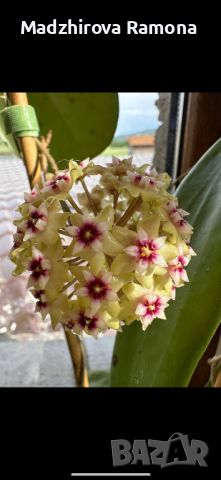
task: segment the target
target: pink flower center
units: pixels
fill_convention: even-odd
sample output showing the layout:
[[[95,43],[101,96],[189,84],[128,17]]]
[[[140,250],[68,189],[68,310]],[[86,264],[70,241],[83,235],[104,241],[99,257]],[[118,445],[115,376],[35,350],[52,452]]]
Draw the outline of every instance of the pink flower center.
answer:
[[[42,310],[46,308],[47,308],[48,304],[47,302],[40,299],[40,300],[37,301],[37,306]]]
[[[97,318],[95,317],[91,317],[93,318],[89,319],[88,326],[87,324],[88,331],[90,331],[94,330],[97,326]]]
[[[24,232],[20,231],[22,230],[17,229],[17,232],[15,233],[13,237],[14,241],[14,243],[12,249],[12,250],[17,248],[22,244],[24,236]]]
[[[174,267],[174,270],[178,270],[179,273],[182,273],[184,269],[183,270],[183,265],[182,267],[179,263],[178,265]]]
[[[185,225],[186,225],[186,221],[184,219],[180,219],[180,220],[176,222],[177,226],[181,227]]]
[[[185,257],[181,255],[177,257],[177,264],[173,266],[172,267],[172,268],[175,272],[177,269],[179,273],[182,273],[187,263]]]
[[[134,176],[133,180],[135,184],[139,184],[142,178],[142,176],[137,174],[137,175]]]
[[[155,185],[155,181],[154,180],[150,178],[149,181],[150,186],[151,185]]]
[[[64,180],[66,182],[68,182],[70,180],[68,175],[66,174],[59,174],[58,176],[50,181],[49,184],[51,186],[52,190],[56,190],[59,189],[59,181]]]
[[[42,297],[41,296],[45,294],[46,293],[45,290],[41,289],[40,290],[36,290],[34,293],[34,297],[38,299]]]
[[[72,329],[73,329],[76,324],[82,328],[82,331],[85,327],[87,322],[87,318],[84,313],[85,312],[79,312],[77,320],[70,320],[67,324],[67,328]]]
[[[41,213],[40,213],[37,209],[30,214],[30,217],[26,224],[27,229],[33,230],[31,231],[34,233],[38,231],[38,229],[36,228],[36,224],[39,219],[47,220],[46,219],[45,215]]]
[[[86,285],[86,288],[87,286],[89,296],[96,300],[99,300],[105,298],[107,293],[109,289],[108,285],[100,278],[95,277],[95,278],[89,281]]]
[[[29,269],[32,273],[31,275],[34,280],[37,281],[42,276],[47,276],[49,272],[48,270],[43,268],[42,265],[42,263],[43,257],[37,257],[39,258],[35,258],[30,262]]]
[[[145,316],[157,316],[158,312],[159,313],[162,306],[162,304],[160,298],[158,298],[153,302],[151,302],[147,299],[142,302],[145,307],[146,307],[146,311],[144,315]]]
[[[136,243],[138,249],[138,253],[137,258],[139,262],[140,260],[144,262],[147,261],[151,261],[155,259],[156,259],[157,255],[156,254],[156,249],[157,251],[156,245],[155,245],[153,240],[141,240],[143,241],[138,240]]]
[[[46,309],[48,306],[48,304],[45,298],[44,298],[46,291],[41,289],[42,290],[36,290],[33,295],[38,300],[37,302],[37,306],[38,306],[40,310]]]
[[[32,190],[30,195],[31,195],[32,198],[34,198],[38,196],[38,192],[36,190]]]
[[[151,185],[155,185],[156,184],[156,180],[151,176],[149,175],[151,174],[146,173],[145,172],[144,177],[147,177],[149,181],[150,186]]]
[[[86,326],[90,332],[91,331],[95,329],[97,325],[98,318],[95,316],[94,316],[91,318],[87,317],[83,311],[81,312],[79,312],[77,320],[76,319],[70,320],[69,320],[67,324],[66,323],[67,328],[72,329],[76,326],[76,324],[83,330],[84,330]]]
[[[100,238],[102,234],[101,233],[96,223],[90,222],[86,222],[80,227],[79,228],[77,234],[77,240],[81,242],[87,246],[89,245],[96,240]]]
[[[186,265],[186,261],[184,256],[180,255],[179,257],[178,255],[178,261],[179,265],[185,267]]]

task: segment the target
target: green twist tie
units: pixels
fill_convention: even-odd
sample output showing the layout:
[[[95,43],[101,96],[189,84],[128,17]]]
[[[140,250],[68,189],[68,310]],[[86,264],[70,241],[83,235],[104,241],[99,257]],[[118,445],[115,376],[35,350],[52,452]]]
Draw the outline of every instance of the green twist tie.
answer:
[[[33,107],[29,105],[15,105],[6,108],[1,112],[4,118],[5,126],[7,134],[13,134],[17,137],[22,137],[26,136],[33,137],[39,137],[39,126],[35,111]]]

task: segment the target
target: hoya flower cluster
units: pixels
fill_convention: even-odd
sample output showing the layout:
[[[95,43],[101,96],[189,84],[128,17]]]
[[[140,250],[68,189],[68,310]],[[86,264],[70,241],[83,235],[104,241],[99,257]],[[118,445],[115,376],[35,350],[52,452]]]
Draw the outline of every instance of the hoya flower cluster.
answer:
[[[15,276],[25,271],[30,271],[28,286],[36,300],[36,311],[41,312],[43,319],[49,313],[53,327],[60,322],[77,334],[85,332],[94,336],[109,329],[121,329],[122,325],[139,320],[144,331],[155,318],[166,319],[165,310],[171,300],[175,299],[176,289],[183,286],[188,280],[186,268],[194,252],[189,243],[192,232],[192,228],[186,219],[187,212],[179,208],[177,199],[167,191],[171,178],[166,174],[159,174],[150,165],[136,166],[130,158],[122,160],[113,157],[112,162],[103,167],[86,161],[79,164],[70,160],[68,170],[58,172],[45,181],[41,188],[36,186],[31,193],[25,194],[25,202],[19,207],[20,219],[15,222],[17,226],[11,258],[16,265]],[[95,187],[90,190],[88,186],[88,178],[95,175],[99,177]]]

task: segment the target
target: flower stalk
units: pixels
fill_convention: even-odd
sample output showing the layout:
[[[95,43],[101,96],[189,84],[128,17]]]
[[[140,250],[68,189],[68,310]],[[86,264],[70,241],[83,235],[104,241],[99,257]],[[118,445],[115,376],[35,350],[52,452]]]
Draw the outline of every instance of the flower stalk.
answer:
[[[83,213],[79,206],[78,206],[74,200],[71,195],[68,195],[67,199],[68,201],[71,205],[76,211],[77,212],[82,215],[83,215]]]
[[[97,215],[98,212],[92,197],[89,192],[84,179],[82,178],[80,181],[84,190],[90,205],[94,214]]]
[[[47,146],[43,145],[45,144],[37,138],[35,138],[35,141],[38,148],[41,153],[44,154],[48,161],[51,167],[52,171],[56,174],[58,170],[58,168],[55,160],[51,154],[50,154],[48,149]]]
[[[136,211],[141,204],[142,202],[141,196],[139,196],[139,197],[132,200],[127,209],[120,219],[117,221],[116,225],[120,226],[124,226],[126,225],[128,221]]]

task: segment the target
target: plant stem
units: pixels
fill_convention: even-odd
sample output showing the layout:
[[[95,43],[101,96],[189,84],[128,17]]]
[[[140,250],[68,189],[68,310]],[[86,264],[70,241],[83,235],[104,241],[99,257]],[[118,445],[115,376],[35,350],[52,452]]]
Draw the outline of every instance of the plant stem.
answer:
[[[170,186],[170,188],[174,186],[178,183],[187,175],[190,170],[189,168],[188,170],[183,173],[177,177],[174,181]]]
[[[89,204],[90,204],[94,214],[97,215],[98,213],[98,212],[95,205],[92,197],[88,190],[85,182],[84,179],[79,179],[79,180],[81,183],[86,195],[89,202]]]
[[[37,146],[42,153],[46,156],[50,164],[52,169],[55,174],[57,173],[58,169],[56,162],[52,156],[49,152],[47,148],[44,145],[39,139],[35,138],[35,143],[36,141]]]
[[[79,214],[83,215],[83,213],[79,206],[77,205],[73,199],[70,194],[69,194],[67,199],[71,205]]]
[[[68,299],[71,299],[75,293],[75,290],[74,290],[68,295]]]
[[[114,210],[116,210],[118,201],[119,193],[116,189],[113,195],[113,206]]]
[[[66,290],[71,286],[73,285],[76,280],[75,278],[73,279],[65,285],[61,291],[59,292],[60,294],[64,292]]]
[[[72,259],[67,261],[67,263],[71,264],[72,265],[73,265],[81,260],[82,262],[83,260],[79,257],[75,257],[77,258],[72,258]]]
[[[46,154],[41,151],[40,153],[39,151],[39,159],[41,167],[41,169],[43,172],[47,172],[48,168],[48,160]],[[43,136],[40,137],[40,140],[43,146],[48,149],[52,139],[52,130],[49,130],[46,136],[45,137]]]
[[[75,376],[77,387],[89,387],[88,376],[86,365],[86,356],[84,347],[83,343],[79,337],[71,332],[67,331],[63,326],[67,343],[72,361],[74,369]]]
[[[140,196],[135,199],[132,200],[124,214],[122,215],[116,224],[116,225],[121,226],[125,226],[128,221],[132,216],[134,212],[135,212],[142,202],[142,200],[141,196]]]
[[[67,236],[73,238],[73,236],[64,230],[60,229],[59,228],[58,233],[60,233],[62,235]]]
[[[221,386],[221,370],[220,370],[217,375],[216,380],[214,386],[214,387],[218,388],[216,387],[220,388]]]
[[[74,266],[78,266],[85,263],[87,261],[85,260],[79,259],[78,261],[74,261],[74,260],[69,262],[68,261],[69,265]]]

